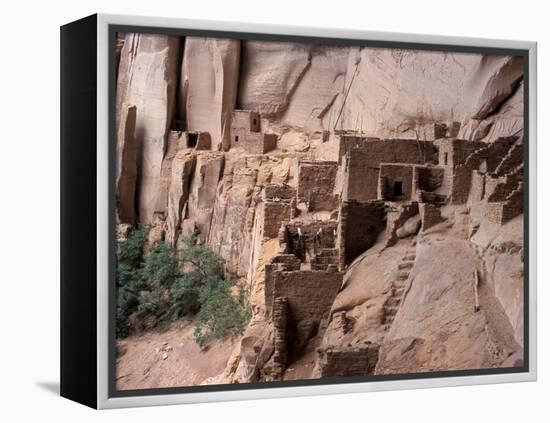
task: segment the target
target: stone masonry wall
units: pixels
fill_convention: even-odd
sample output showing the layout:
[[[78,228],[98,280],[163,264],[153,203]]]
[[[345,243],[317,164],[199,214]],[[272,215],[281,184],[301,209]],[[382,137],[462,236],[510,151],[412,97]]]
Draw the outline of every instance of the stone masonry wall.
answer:
[[[286,225],[286,241],[288,252],[294,254],[303,262],[315,256],[317,252],[324,248],[334,248],[336,245],[336,238],[338,222],[334,221],[310,221],[306,222],[298,221],[294,221]]]
[[[254,133],[250,133],[246,135],[242,141],[243,142],[246,153],[251,154],[265,154],[270,151],[276,148],[277,140],[277,134]]]
[[[264,197],[267,199],[285,199],[290,200],[296,196],[296,192],[295,188],[289,185],[285,184],[267,184],[264,189]]]
[[[263,234],[264,238],[277,238],[282,223],[287,222],[292,218],[293,214],[292,210],[295,206],[292,200],[278,200],[264,199],[263,207],[264,221],[264,232]]]
[[[433,143],[426,141],[418,141],[410,139],[389,139],[387,140],[367,140],[358,147],[352,147],[347,153],[346,159],[347,175],[343,195],[343,200],[351,200],[364,201],[377,199],[378,193],[378,176],[381,163],[396,163],[423,164],[432,159],[433,153]]]
[[[276,377],[281,376],[286,368],[287,358],[287,341],[288,333],[287,335],[288,315],[288,299],[284,297],[277,297],[274,301],[272,318],[274,329],[274,350],[272,359],[273,361],[273,372]]]
[[[317,369],[320,378],[336,377],[363,376],[373,374],[378,360],[379,345],[375,344],[366,344],[366,345],[350,347],[331,347],[318,349]]]
[[[523,190],[523,185],[517,189],[513,191],[505,201],[499,202],[487,203],[486,215],[489,220],[500,225],[505,223],[517,216],[523,212],[523,203],[524,199]]]
[[[506,137],[495,140],[492,144],[486,144],[469,155],[464,161],[464,163],[455,167],[452,176],[451,198],[452,204],[462,204],[467,201],[469,194],[471,185],[472,171],[479,170],[485,173],[492,173],[506,156],[517,137]]]
[[[334,190],[338,167],[337,162],[323,161],[301,161],[299,164],[297,197],[299,202],[308,202],[311,209],[320,210],[332,210],[336,205],[336,198],[334,194]]]
[[[387,222],[386,226],[387,240],[385,246],[388,247],[393,245],[398,241],[397,233],[397,229],[403,225],[407,220],[418,213],[418,202],[410,202],[408,203],[386,203],[386,216]]]
[[[232,114],[231,129],[231,141],[232,145],[238,145],[239,141],[243,141],[249,132],[260,132],[261,121],[259,113],[253,111],[243,110],[234,110]]]
[[[486,174],[478,171],[473,171],[471,179],[471,186],[468,201],[468,203],[473,203],[477,202],[482,201],[485,195],[485,186]]]
[[[281,297],[286,297],[288,300],[289,312],[294,323],[298,324],[303,321],[313,322],[318,324],[321,320],[327,317],[336,296],[341,286],[344,273],[336,271],[306,271],[299,270],[295,271],[278,271],[274,273],[274,285],[273,294],[274,298]]]
[[[413,181],[413,165],[388,163],[380,163],[379,180],[379,190],[378,199],[390,201],[398,200],[411,200],[414,192]],[[401,183],[402,194],[398,196],[395,195],[394,188],[394,183]]]
[[[431,192],[436,190],[442,186],[444,177],[444,169],[440,167],[430,166],[414,166],[414,171],[415,189]]]
[[[276,272],[285,270],[288,271],[295,271],[300,269],[301,262],[297,257],[292,254],[280,254],[274,257],[273,257],[269,264],[265,264],[265,279],[264,290],[266,309],[268,313],[271,312],[274,299],[274,284],[275,286],[274,276]]]
[[[355,201],[346,201],[341,204],[339,227],[338,228],[338,238],[340,250],[340,260],[341,266],[349,264],[356,258],[374,244],[378,236],[385,229],[385,220],[384,203],[380,201],[359,202]]]
[[[436,206],[432,204],[428,203],[422,203],[418,205],[421,218],[421,231],[424,231],[437,224],[444,220],[441,215],[440,209]]]

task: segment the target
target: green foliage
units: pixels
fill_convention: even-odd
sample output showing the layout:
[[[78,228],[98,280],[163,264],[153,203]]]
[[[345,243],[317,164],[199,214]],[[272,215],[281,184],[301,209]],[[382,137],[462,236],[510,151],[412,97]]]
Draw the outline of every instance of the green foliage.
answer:
[[[117,259],[119,264],[122,263],[126,264],[135,268],[139,267],[142,260],[143,248],[149,232],[150,228],[148,225],[142,225],[131,232],[127,239],[117,242]]]
[[[195,339],[201,346],[213,339],[219,339],[231,332],[241,331],[248,322],[251,314],[246,303],[245,289],[239,288],[237,297],[232,292],[236,282],[222,278],[223,259],[204,245],[197,244],[197,233],[183,240],[183,249],[179,252],[164,242],[157,243],[147,254],[143,255],[143,246],[147,237],[148,227],[140,227],[131,233],[128,239],[119,242],[117,252],[117,332],[120,337],[129,333],[128,317],[135,312],[139,312],[143,316],[153,316],[159,321],[169,318],[176,319],[185,315],[197,315],[195,333]]]
[[[242,331],[250,319],[251,315],[250,310],[245,303],[244,289],[239,286],[239,294],[237,298],[232,295],[231,288],[235,285],[234,281],[222,279],[216,276],[211,276],[205,279],[199,295],[200,306],[195,325],[194,335],[195,339],[199,345],[203,346],[212,339],[220,339],[230,332],[238,332]]]
[[[141,226],[131,232],[128,238],[117,243],[117,264],[116,273],[117,295],[116,319],[117,325],[117,333],[120,337],[128,332],[127,321],[129,314],[138,307],[140,292],[144,287],[144,283],[141,274],[142,253],[149,229],[149,226]]]
[[[148,286],[152,288],[164,287],[168,286],[172,283],[173,279],[177,277],[179,273],[179,265],[175,249],[168,244],[163,242],[159,242],[151,249],[145,257],[142,269],[141,276]]]

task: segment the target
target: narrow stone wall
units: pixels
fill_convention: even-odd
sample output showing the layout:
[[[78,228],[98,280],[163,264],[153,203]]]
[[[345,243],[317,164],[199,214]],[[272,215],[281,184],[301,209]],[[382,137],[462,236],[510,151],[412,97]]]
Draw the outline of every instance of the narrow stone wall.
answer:
[[[383,231],[386,225],[384,207],[384,203],[381,201],[360,202],[356,201],[346,201],[341,204],[339,227],[338,225],[338,236],[340,252],[340,258],[341,266],[349,264],[356,258],[375,243],[379,234]]]
[[[288,252],[294,254],[303,262],[309,261],[313,257],[323,248],[335,248],[338,222],[334,221],[312,221],[304,222],[296,220],[286,225],[286,247]]]
[[[260,132],[261,126],[261,121],[259,113],[247,110],[234,110],[232,114],[231,127],[231,142],[232,146],[236,146],[245,139],[248,134],[252,132]]]
[[[294,206],[292,200],[278,200],[264,199],[263,207],[264,219],[264,238],[277,238],[282,223],[287,222],[291,219],[293,215],[292,210]]]
[[[472,172],[470,192],[469,193],[468,203],[470,204],[482,201],[485,196],[485,183],[487,175],[483,173],[476,170]]]
[[[303,321],[307,321],[318,324],[323,319],[327,317],[336,296],[341,286],[343,278],[343,273],[339,271],[332,271],[278,271],[274,273],[274,284],[273,297],[286,297],[288,301],[289,310],[291,318],[296,325]]]
[[[346,153],[347,180],[344,185],[343,199],[361,201],[374,200],[378,198],[378,180],[380,164],[385,163],[423,164],[433,159],[433,142],[427,141],[418,141],[410,139],[396,139],[376,140],[369,139],[351,146]]]
[[[487,202],[486,215],[489,220],[495,223],[502,225],[522,213],[523,213],[523,206],[524,196],[523,187],[522,185],[512,192],[505,201],[499,202]]]
[[[464,161],[464,163],[455,167],[452,173],[451,194],[451,200],[452,204],[463,204],[467,202],[469,196],[473,171],[478,170],[484,173],[493,173],[498,166],[509,151],[511,146],[518,137],[506,137],[495,140],[492,144],[486,144],[469,155]]]
[[[275,273],[279,271],[295,271],[300,269],[301,262],[297,257],[292,254],[279,254],[271,259],[270,263],[265,265],[265,281],[264,290],[266,309],[269,314],[272,309],[274,299]]]
[[[339,252],[337,248],[326,248],[321,250],[311,259],[311,270],[323,271],[327,270],[329,266],[333,265],[334,266],[339,267],[339,258],[340,260]]]
[[[251,154],[265,154],[272,150],[276,148],[277,140],[277,134],[254,133],[250,133],[246,135],[242,141],[243,142],[246,153]]]
[[[337,162],[322,161],[318,162],[314,161],[301,161],[299,164],[297,197],[298,201],[307,203],[311,210],[331,210],[337,207],[337,199],[334,193],[335,184],[338,168]]]
[[[316,369],[320,378],[335,377],[363,376],[373,374],[378,360],[379,349],[379,345],[375,344],[367,344],[363,346],[318,348],[317,352],[318,356],[316,365]]]
[[[421,218],[421,231],[424,231],[436,225],[444,220],[438,207],[432,204],[428,203],[422,203],[418,205]]]
[[[284,297],[277,297],[274,301],[272,318],[274,329],[274,350],[272,359],[273,363],[273,372],[275,378],[282,376],[283,373],[286,368],[287,360],[287,336],[288,314],[288,299]]]
[[[408,164],[380,163],[379,180],[379,188],[378,199],[388,201],[407,200],[411,200],[414,192],[413,181],[413,165]],[[400,194],[396,190],[396,184],[400,184]]]
[[[408,219],[417,214],[419,210],[417,202],[412,202],[408,203],[402,203],[386,204],[386,214],[387,222],[386,226],[387,238],[385,246],[389,247],[395,244],[398,240],[397,231]]]
[[[285,184],[267,184],[264,189],[264,198],[269,199],[284,199],[288,200],[292,199],[296,196],[296,192],[295,188],[289,185]]]

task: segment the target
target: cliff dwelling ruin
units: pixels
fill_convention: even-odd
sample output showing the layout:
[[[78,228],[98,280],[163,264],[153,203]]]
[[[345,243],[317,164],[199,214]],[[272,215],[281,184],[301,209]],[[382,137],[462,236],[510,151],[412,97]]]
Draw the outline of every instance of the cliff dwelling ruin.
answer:
[[[485,61],[481,55],[455,54],[453,60],[436,52],[380,50],[263,42],[133,34],[120,34],[123,45],[119,63],[117,106],[117,220],[119,228],[150,224],[148,244],[163,241],[178,249],[184,237],[198,230],[198,241],[224,258],[224,275],[244,282],[253,317],[245,332],[237,336],[223,372],[203,378],[200,383],[238,383],[325,377],[338,377],[521,365],[523,358],[522,282],[523,268],[523,180],[524,158],[521,59],[505,56]],[[474,310],[473,274],[479,274],[481,308]],[[155,68],[156,83],[148,82],[137,63]],[[443,67],[451,69],[441,85],[432,73]],[[477,89],[461,93],[463,85]],[[150,106],[148,98],[163,99]]]

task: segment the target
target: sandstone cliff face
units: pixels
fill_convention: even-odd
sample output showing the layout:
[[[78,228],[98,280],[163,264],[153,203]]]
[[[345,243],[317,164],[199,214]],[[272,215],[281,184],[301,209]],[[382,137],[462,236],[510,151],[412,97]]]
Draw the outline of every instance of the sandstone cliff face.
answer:
[[[137,162],[139,186],[138,193],[138,221],[143,222],[151,222],[157,205],[162,161],[164,157],[167,132],[173,118],[177,80],[177,72],[179,37],[143,34],[127,34],[121,54],[117,87],[117,115],[123,103],[136,105],[136,118],[135,141],[138,154]]]
[[[119,67],[117,113],[119,127],[118,164],[119,215],[121,222],[153,223],[153,236],[177,246],[179,238],[199,229],[199,239],[225,259],[227,274],[247,282],[254,317],[235,348],[223,373],[209,382],[228,383],[324,376],[337,368],[321,364],[316,349],[325,361],[333,357],[377,359],[364,367],[377,374],[514,366],[523,360],[523,216],[514,199],[522,194],[523,63],[521,58],[408,50],[318,46],[304,44],[125,34]],[[426,167],[410,178],[433,187],[412,200],[417,204],[410,216],[382,195],[381,182],[371,184],[378,197],[371,200],[386,208],[383,219],[372,223],[366,232],[386,228],[349,266],[337,261],[345,206],[341,192],[350,174],[348,158],[368,137],[401,138],[426,141],[459,139],[473,142],[477,155],[465,152],[460,166],[447,165],[446,156],[434,154],[415,165]],[[298,333],[309,333],[304,342],[289,352],[295,374],[279,370],[275,352],[279,331],[266,301],[267,267],[278,258],[283,262],[291,256],[311,259],[283,272],[319,270],[335,274],[335,262],[340,263],[344,281],[325,320],[292,328]],[[331,161],[336,172],[320,172],[333,185],[322,208],[309,194],[293,199],[291,216],[299,231],[280,235],[264,231],[267,185],[285,185],[301,192],[300,168],[304,162]],[[232,112],[237,108],[260,113],[259,134],[277,134],[277,145],[265,154],[251,154],[232,134]],[[336,224],[334,245],[300,251],[307,224]],[[207,132],[212,140],[210,151],[200,150],[177,131]],[[490,147],[513,135],[507,151]],[[459,205],[449,201],[461,189],[467,191]],[[364,221],[355,221],[351,230],[361,231]],[[436,164],[440,172],[420,177]],[[316,227],[313,237],[322,238],[323,230]],[[284,210],[283,198],[271,199]],[[433,148],[443,150],[445,144],[438,141]],[[128,104],[135,105],[135,132],[132,128],[134,110]],[[345,131],[354,133],[346,142]],[[364,183],[367,175],[358,171]]]
[[[132,105],[122,104],[119,115],[119,125],[117,130],[116,175],[117,206],[118,218],[121,223],[133,224],[135,220],[135,193],[137,173],[137,158],[135,140],[136,112],[136,107]]]
[[[179,118],[185,120],[188,130],[209,132],[214,146],[227,151],[229,147],[229,131],[231,115],[236,101],[239,74],[240,52],[240,41],[219,39],[186,37],[181,70],[181,78],[179,92],[179,101],[180,105]]]

